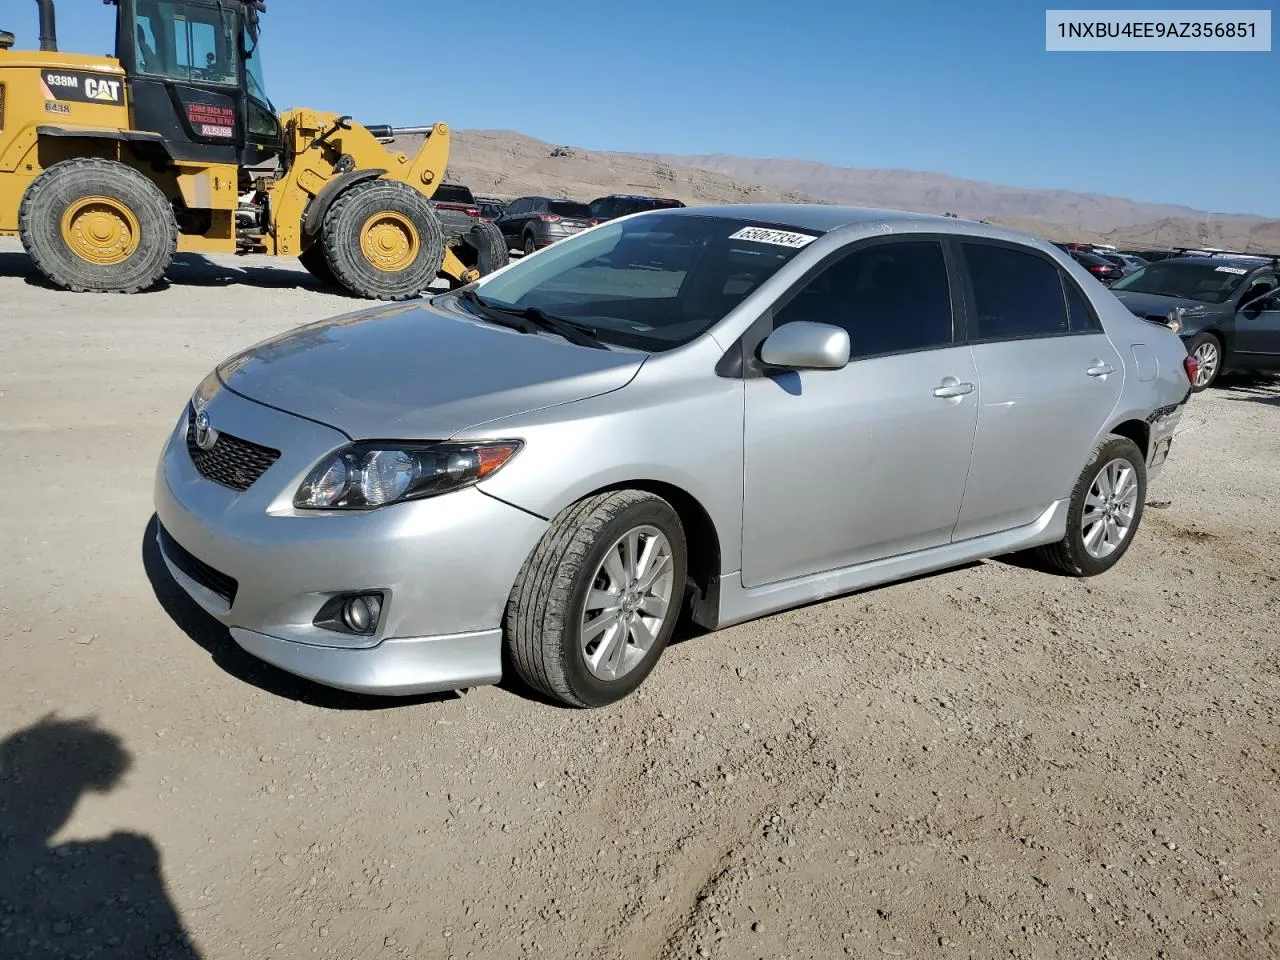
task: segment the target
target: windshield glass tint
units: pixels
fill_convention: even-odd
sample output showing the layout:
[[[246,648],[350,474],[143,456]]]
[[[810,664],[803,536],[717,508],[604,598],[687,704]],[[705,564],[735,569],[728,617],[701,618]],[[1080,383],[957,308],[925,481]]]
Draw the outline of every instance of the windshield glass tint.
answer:
[[[583,203],[568,201],[553,200],[548,203],[548,213],[565,217],[586,219],[591,217],[591,209],[587,204]]]
[[[1215,265],[1164,260],[1147,265],[1112,285],[1111,291],[1152,294],[1194,300],[1214,304],[1225,303],[1240,285],[1249,271],[1231,264]]]
[[[238,86],[238,49],[235,16],[230,10],[157,0],[138,0],[134,20],[136,70],[140,73],[180,80],[192,80]]]
[[[248,91],[251,96],[265,104],[271,104],[266,92],[261,56],[256,48],[255,43],[246,31],[244,38],[245,49],[253,51],[245,62]]]
[[[654,213],[626,221],[614,221],[560,242],[481,284],[475,292],[494,305],[513,308],[535,307],[588,328],[605,342],[654,352],[670,349],[695,339],[719,321],[798,253],[798,248],[731,236],[748,226],[766,226],[732,218]],[[777,228],[794,237],[802,232],[789,228]]]

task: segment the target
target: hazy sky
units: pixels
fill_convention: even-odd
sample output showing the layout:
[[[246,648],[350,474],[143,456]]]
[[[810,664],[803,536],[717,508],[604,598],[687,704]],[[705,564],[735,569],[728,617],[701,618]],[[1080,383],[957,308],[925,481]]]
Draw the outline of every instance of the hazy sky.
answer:
[[[267,84],[277,107],[310,106],[348,113],[365,122],[404,125],[445,121],[455,128],[511,129],[554,142],[599,149],[805,158],[846,166],[924,170],[1010,185],[1087,191],[1214,210],[1280,216],[1280,49],[1267,53],[1046,53],[1044,5],[1025,2],[934,2],[647,0],[641,3],[494,0],[445,4],[422,0],[268,0],[262,47]],[[94,0],[58,0],[62,49],[104,53],[112,47],[112,9]],[[4,27],[18,33],[20,46],[35,45],[36,5],[28,0],[4,0]],[[1085,7],[1127,9],[1137,5],[1092,2]]]

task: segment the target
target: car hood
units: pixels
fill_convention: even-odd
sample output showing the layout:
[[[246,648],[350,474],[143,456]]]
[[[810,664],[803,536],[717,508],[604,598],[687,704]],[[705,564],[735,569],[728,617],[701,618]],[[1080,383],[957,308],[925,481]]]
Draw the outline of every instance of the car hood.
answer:
[[[495,419],[583,399],[621,388],[634,376],[646,355],[579,347],[550,335],[519,333],[428,305],[425,301],[366,310],[307,325],[258,344],[218,365],[218,375],[229,389],[249,399],[337,428],[353,439],[444,440],[466,428]]]
[[[1133,313],[1139,317],[1156,316],[1164,317],[1181,307],[1190,315],[1207,315],[1215,313],[1214,306],[1197,300],[1126,291],[1117,291],[1113,289],[1112,293]]]

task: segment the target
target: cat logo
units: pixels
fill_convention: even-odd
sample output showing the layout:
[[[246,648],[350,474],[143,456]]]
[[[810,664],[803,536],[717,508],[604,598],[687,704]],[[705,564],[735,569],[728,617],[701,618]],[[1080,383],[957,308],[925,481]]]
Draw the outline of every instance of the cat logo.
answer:
[[[120,102],[120,81],[116,80],[91,77],[86,77],[84,83],[84,90],[87,98],[96,101],[115,103]]]
[[[121,77],[91,73],[44,70],[41,73],[42,91],[46,101],[77,102],[107,104],[124,104],[124,84]]]

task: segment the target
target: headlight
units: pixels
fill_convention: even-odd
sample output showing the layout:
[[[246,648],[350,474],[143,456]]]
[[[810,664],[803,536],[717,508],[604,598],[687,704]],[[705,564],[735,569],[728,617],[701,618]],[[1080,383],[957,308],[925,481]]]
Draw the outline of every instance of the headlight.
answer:
[[[1177,307],[1167,315],[1166,322],[1172,331],[1176,333],[1180,331],[1184,324],[1183,319],[1187,308]]]
[[[308,509],[367,509],[395,502],[432,496],[467,487],[495,473],[520,450],[523,442],[516,440],[476,442],[447,442],[420,444],[356,443],[339,450],[316,465],[299,488],[294,499],[294,507]]]
[[[216,370],[210,372],[198,386],[191,397],[191,405],[196,413],[202,412],[223,387]]]

